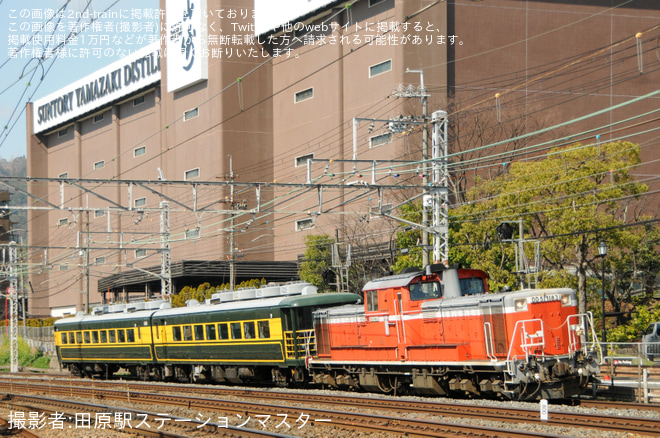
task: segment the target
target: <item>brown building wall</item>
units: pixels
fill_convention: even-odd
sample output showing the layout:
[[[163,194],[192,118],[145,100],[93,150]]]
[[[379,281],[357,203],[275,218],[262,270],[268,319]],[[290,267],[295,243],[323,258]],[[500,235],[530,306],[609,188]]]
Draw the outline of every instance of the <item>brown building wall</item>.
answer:
[[[264,182],[261,194],[262,211],[255,215],[236,212],[235,249],[248,260],[292,260],[304,252],[303,237],[310,233],[391,240],[396,224],[368,214],[379,200],[348,184],[371,181],[369,161],[420,159],[423,139],[419,127],[391,135],[391,140],[372,148],[369,139],[390,132],[383,121],[399,116],[422,116],[420,97],[396,98],[392,92],[400,85],[419,85],[421,75],[405,71],[423,69],[428,98],[428,112],[447,108],[451,122],[463,127],[450,143],[451,152],[475,148],[488,143],[568,121],[655,90],[658,83],[657,30],[646,30],[660,22],[657,2],[638,0],[615,9],[609,1],[542,1],[502,0],[441,2],[428,8],[429,2],[387,0],[370,8],[365,0],[347,10],[339,2],[324,19],[337,24],[324,35],[351,43],[292,45],[292,50],[265,63],[263,58],[209,58],[209,80],[174,93],[167,93],[167,70],[163,62],[160,82],[153,90],[144,90],[144,103],[133,106],[133,96],[101,110],[104,119],[94,124],[91,118],[78,119],[61,138],[57,132],[33,137],[28,126],[28,175],[56,177],[67,171],[70,178],[85,177],[131,180],[156,180],[161,173],[169,181],[181,181],[188,170],[199,169],[198,181],[230,181],[230,155],[234,182]],[[172,185],[159,187],[171,201],[172,260],[226,260],[229,254],[229,214],[192,212],[193,190]],[[59,261],[53,249],[48,254],[49,261],[69,268],[35,271],[32,278],[36,301],[32,311],[47,315],[49,307],[83,305],[80,257],[65,248]],[[158,234],[160,215],[153,212],[142,214],[134,199],[145,197],[147,208],[156,208],[164,198],[136,184],[129,195],[126,187],[100,186],[97,193],[131,209],[110,215],[110,230],[123,232],[123,240],[139,240],[141,233]],[[59,210],[30,211],[30,244],[69,247],[87,227],[86,217]],[[601,130],[575,136],[568,141],[593,139],[597,131],[603,140],[643,128],[621,131],[604,125],[658,108],[656,97],[527,140],[558,138],[602,126]],[[129,251],[97,250],[90,258],[106,257],[106,264],[91,266],[91,302],[98,301],[96,279],[125,270],[127,261],[143,267],[159,265],[159,254],[136,260],[133,245]],[[345,188],[325,190],[319,207],[319,191],[267,186],[269,182],[304,183],[307,179],[306,164],[295,159],[313,154],[312,179],[316,182],[342,184]],[[195,201],[214,210],[230,208],[230,188],[200,188]],[[65,186],[65,202],[74,207],[107,207],[109,202]],[[60,202],[59,186],[31,183],[30,192],[57,206]],[[396,184],[395,174],[405,169],[409,183],[422,172],[392,164],[391,171],[376,176],[378,184]],[[420,37],[422,44],[362,43],[373,34],[385,37]],[[236,186],[234,200],[251,208],[257,206],[255,189]],[[643,157],[650,162],[655,155],[653,135],[630,137],[643,144]],[[246,8],[252,2],[209,0],[208,9]],[[357,132],[357,166],[342,161],[353,157],[353,121],[354,117],[382,121],[360,121]],[[101,233],[108,228],[108,216],[90,214],[89,229]],[[643,72],[639,71],[635,39],[611,46],[642,31]],[[392,68],[370,78],[370,68],[389,60]],[[382,202],[397,204],[408,194],[388,192]],[[313,219],[313,229],[297,232],[296,221]],[[313,98],[296,102],[296,93],[313,88]],[[199,116],[183,122],[182,113],[198,107]],[[436,38],[454,34],[457,41],[438,44]],[[392,29],[383,33],[374,23],[391,23]],[[640,169],[640,174],[658,173],[651,164]],[[46,253],[34,252],[33,263],[42,263]],[[198,228],[200,238],[186,238],[186,232]],[[94,171],[94,164],[102,159],[106,166]],[[145,146],[145,154],[136,156],[135,149]],[[153,241],[142,248],[157,248]],[[70,224],[58,224],[66,216]]]

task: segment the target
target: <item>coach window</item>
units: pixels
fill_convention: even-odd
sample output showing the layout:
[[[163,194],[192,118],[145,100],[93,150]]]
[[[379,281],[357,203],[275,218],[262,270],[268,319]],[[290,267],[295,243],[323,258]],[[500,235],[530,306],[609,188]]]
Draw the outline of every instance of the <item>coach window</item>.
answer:
[[[181,327],[177,326],[175,327],[173,327],[173,341],[180,341],[182,340],[181,331]]]
[[[99,343],[99,332],[97,331],[93,331],[92,334],[92,342],[96,344],[97,343]]]
[[[74,344],[76,343],[75,338],[75,333],[73,332],[69,332],[69,344]]]
[[[116,339],[115,330],[109,330],[108,332],[109,342],[112,343],[116,343]]]
[[[216,328],[214,324],[208,324],[210,325],[206,325],[206,339],[209,340],[216,340]]]
[[[367,309],[367,311],[377,311],[378,309],[378,291],[376,290],[366,291]]]
[[[101,330],[100,333],[100,337],[101,343],[107,343],[107,331],[105,330]]]
[[[192,326],[188,325],[184,326],[183,325],[183,329],[184,341],[192,341],[193,339],[192,330]]]
[[[90,337],[90,333],[89,331],[85,331],[84,334],[84,343],[87,344],[91,343]]]
[[[134,329],[127,329],[126,332],[127,342],[131,343],[136,341],[135,340]]]
[[[241,330],[241,324],[237,322],[235,323],[231,323],[231,335],[232,339],[242,339]]]
[[[219,339],[224,340],[229,339],[229,336],[228,327],[227,323],[218,324]]]
[[[125,331],[122,329],[118,330],[117,329],[117,334],[118,342],[121,343],[125,343],[126,341],[125,335]]]
[[[243,327],[246,339],[251,339],[255,338],[255,335],[254,322],[243,322]]]
[[[204,339],[204,326],[202,325],[195,325],[194,328],[195,340],[200,341],[200,340],[203,341]]]
[[[67,334],[65,333],[61,333],[61,343],[63,344],[67,344]]]
[[[83,343],[82,336],[82,332],[76,332],[76,342],[77,344],[81,344]]]
[[[259,338],[270,338],[270,332],[269,321],[258,321],[257,326],[258,328]]]

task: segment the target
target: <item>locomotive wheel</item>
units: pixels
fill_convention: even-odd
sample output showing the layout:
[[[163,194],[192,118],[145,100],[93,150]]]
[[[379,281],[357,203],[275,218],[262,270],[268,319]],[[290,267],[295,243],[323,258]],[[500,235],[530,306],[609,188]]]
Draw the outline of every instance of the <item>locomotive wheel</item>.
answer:
[[[155,366],[153,370],[153,379],[157,381],[162,381],[163,379],[163,375],[162,370],[159,366]]]

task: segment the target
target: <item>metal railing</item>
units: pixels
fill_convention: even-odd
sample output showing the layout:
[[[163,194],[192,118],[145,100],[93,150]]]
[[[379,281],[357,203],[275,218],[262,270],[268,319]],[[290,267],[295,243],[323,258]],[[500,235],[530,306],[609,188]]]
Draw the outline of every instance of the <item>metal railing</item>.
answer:
[[[288,331],[284,333],[285,337],[285,343],[286,359],[296,359],[296,352],[298,358],[303,358],[316,355],[316,339],[314,330],[297,331],[296,341],[294,344],[293,332]]]

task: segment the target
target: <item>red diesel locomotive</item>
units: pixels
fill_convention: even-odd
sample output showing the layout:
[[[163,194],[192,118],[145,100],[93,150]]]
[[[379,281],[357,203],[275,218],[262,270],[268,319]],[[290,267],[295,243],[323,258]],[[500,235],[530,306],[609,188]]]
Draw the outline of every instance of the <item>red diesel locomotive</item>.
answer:
[[[315,383],[335,388],[360,388],[367,391],[397,394],[406,393],[497,398],[517,400],[562,399],[582,393],[598,371],[596,356],[598,345],[590,315],[578,314],[575,290],[565,288],[549,289],[530,289],[500,293],[487,293],[486,272],[468,269],[451,269],[434,271],[406,273],[371,281],[363,287],[364,303],[317,310],[314,314],[317,353],[307,359],[308,372]]]

